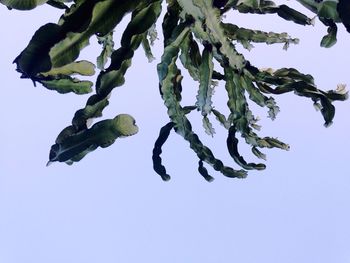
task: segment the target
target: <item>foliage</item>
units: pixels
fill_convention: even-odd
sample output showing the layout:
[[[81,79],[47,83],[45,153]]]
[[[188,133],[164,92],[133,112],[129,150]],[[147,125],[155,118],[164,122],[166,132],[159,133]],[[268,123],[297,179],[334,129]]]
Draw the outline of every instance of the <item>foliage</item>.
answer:
[[[107,147],[114,143],[116,138],[135,134],[138,130],[134,120],[130,115],[122,114],[111,120],[102,120],[89,128],[90,120],[101,116],[104,109],[109,103],[109,97],[113,89],[124,84],[124,75],[131,65],[135,50],[142,46],[149,60],[154,59],[151,49],[152,44],[158,38],[154,27],[161,14],[162,7],[166,6],[166,12],[162,19],[162,25],[164,40],[164,52],[157,66],[160,93],[171,121],[161,129],[153,151],[154,170],[165,180],[170,180],[160,156],[162,148],[172,129],[190,143],[191,148],[198,156],[198,171],[208,182],[213,179],[204,166],[205,162],[227,177],[245,178],[248,170],[265,170],[265,164],[247,162],[238,151],[238,132],[251,148],[253,154],[262,160],[267,158],[258,148],[278,148],[288,150],[288,145],[272,137],[261,137],[253,130],[259,130],[257,120],[249,108],[248,99],[262,107],[266,107],[270,118],[274,120],[279,110],[273,95],[291,92],[311,99],[320,110],[327,126],[331,124],[335,113],[333,101],[347,99],[347,93],[341,84],[336,90],[324,91],[318,89],[311,75],[304,74],[293,68],[269,69],[258,69],[236,50],[236,45],[240,44],[249,50],[254,42],[270,44],[283,43],[286,50],[290,44],[297,44],[299,39],[293,39],[286,33],[276,33],[238,27],[237,25],[223,22],[223,16],[229,11],[242,13],[275,14],[284,19],[302,25],[311,25],[314,20],[286,5],[276,5],[273,1],[257,0],[166,0],[137,0],[129,1],[113,0],[0,0],[8,9],[29,10],[43,4],[48,4],[56,8],[62,9],[63,14],[57,23],[48,23],[37,30],[27,46],[14,61],[22,78],[29,78],[35,83],[40,83],[47,88],[62,93],[73,92],[77,94],[91,93],[94,82],[78,79],[72,75],[91,76],[95,74],[95,63],[78,59],[81,50],[88,45],[91,37],[96,35],[103,50],[97,58],[97,66],[100,71],[97,77],[94,94],[89,97],[85,107],[76,112],[70,125],[60,133],[50,152],[49,163],[57,161],[71,164],[80,160],[88,153],[99,147]],[[342,23],[350,33],[350,3],[346,0],[297,0],[314,13],[328,28],[328,33],[321,41],[321,47],[330,47],[336,43],[337,23]],[[242,168],[237,170],[224,165],[200,139],[194,132],[190,122],[186,115],[195,109],[202,115],[205,132],[211,135],[215,133],[210,119],[213,115],[227,130],[227,149],[233,160]],[[182,75],[178,65],[180,62],[192,78],[199,83],[197,97],[193,105],[185,106],[181,105]],[[213,104],[212,97],[216,84],[219,80],[224,82],[228,97],[227,104],[230,114],[226,116],[217,110]],[[113,32],[128,12],[132,18],[122,34],[119,49],[114,47]],[[215,69],[214,59],[222,69]]]

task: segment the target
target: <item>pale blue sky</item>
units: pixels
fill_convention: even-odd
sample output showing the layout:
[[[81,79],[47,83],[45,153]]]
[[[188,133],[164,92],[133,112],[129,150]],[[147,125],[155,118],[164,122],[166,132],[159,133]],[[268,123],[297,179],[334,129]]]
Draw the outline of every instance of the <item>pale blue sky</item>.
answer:
[[[259,109],[263,134],[277,137],[291,144],[290,152],[275,150],[265,151],[268,155],[267,169],[262,172],[250,172],[248,178],[243,180],[229,179],[210,170],[216,180],[208,184],[197,172],[197,158],[183,139],[173,133],[164,148],[164,161],[173,180],[165,183],[152,171],[151,152],[160,127],[169,120],[158,92],[156,66],[161,54],[161,40],[155,48],[157,60],[150,64],[139,51],[132,68],[128,73],[126,84],[114,91],[111,103],[104,116],[109,118],[123,112],[130,113],[136,118],[140,131],[136,136],[117,141],[112,147],[91,153],[79,163],[69,166],[57,163],[45,168],[50,147],[59,132],[69,124],[75,111],[86,103],[87,96],[63,95],[47,90],[40,86],[34,87],[30,80],[20,80],[12,61],[26,45],[37,28],[48,21],[56,22],[60,15],[51,8],[41,7],[31,12],[9,11],[0,5],[0,64],[2,80],[0,109],[3,114],[2,119],[0,158],[0,263],[77,263],[158,262],[177,263],[190,262],[213,263],[307,263],[350,262],[350,221],[349,128],[350,102],[336,103],[337,110],[333,126],[324,129],[321,114],[315,111],[310,100],[292,95],[276,98],[282,111],[274,122],[265,119],[266,112]],[[350,83],[348,49],[350,45],[350,35],[339,25],[339,42],[330,50],[320,48],[319,43],[326,30],[318,20],[315,27],[298,26],[273,17],[240,16],[227,19],[241,19],[236,23],[266,30],[286,31],[301,39],[301,43],[285,52],[280,45],[276,47],[257,45],[247,56],[255,65],[263,67],[295,67],[306,73],[313,74],[319,86],[326,90],[335,88],[338,83]],[[225,145],[226,132],[217,125],[217,135],[212,139],[201,132],[207,142],[225,163],[234,165],[227,153]],[[185,102],[193,103],[197,85],[186,79],[184,87]],[[215,96],[217,104],[226,105],[224,89],[220,87]],[[93,47],[84,51],[84,57],[93,59],[98,51]],[[195,129],[200,132],[200,122],[194,117]]]

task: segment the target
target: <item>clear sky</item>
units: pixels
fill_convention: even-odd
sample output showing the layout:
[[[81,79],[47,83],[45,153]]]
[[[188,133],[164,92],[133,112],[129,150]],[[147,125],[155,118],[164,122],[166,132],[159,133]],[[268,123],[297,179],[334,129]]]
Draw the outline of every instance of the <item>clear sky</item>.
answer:
[[[34,88],[30,80],[20,80],[12,61],[26,45],[37,28],[48,21],[56,22],[60,14],[51,7],[42,7],[30,12],[9,11],[0,5],[0,36],[1,100],[0,107],[2,118],[0,158],[0,263],[77,263],[158,262],[177,263],[190,262],[213,263],[309,263],[350,262],[350,228],[349,119],[350,101],[336,103],[337,110],[333,126],[324,129],[322,115],[314,110],[311,100],[293,95],[285,95],[277,98],[281,111],[275,121],[266,120],[266,112],[259,109],[263,134],[277,137],[291,144],[291,151],[269,150],[268,154],[267,169],[261,172],[250,172],[248,178],[241,180],[226,178],[210,169],[215,181],[208,184],[197,172],[197,158],[184,140],[173,132],[164,148],[164,161],[173,179],[165,183],[152,171],[151,151],[160,127],[169,120],[158,92],[156,65],[161,55],[161,40],[155,47],[156,60],[149,65],[141,50],[137,55],[124,86],[117,88],[104,117],[110,118],[120,113],[129,113],[135,117],[140,130],[136,136],[119,140],[112,146],[103,150],[99,149],[71,167],[57,162],[45,168],[50,147],[61,130],[69,124],[75,111],[83,106],[88,96],[62,95],[39,86]],[[304,27],[269,16],[262,17],[245,15],[226,18],[238,24],[266,30],[286,31],[301,40],[300,45],[292,45],[286,53],[279,44],[275,47],[259,45],[245,56],[258,67],[294,67],[304,72],[313,74],[318,85],[325,90],[334,89],[338,83],[350,83],[349,64],[350,35],[339,25],[339,41],[332,49],[319,48],[319,43],[326,30],[318,20],[315,27]],[[234,165],[225,148],[226,133],[220,126],[216,126],[217,134],[213,139],[204,135],[206,142],[225,163]],[[197,85],[186,78],[184,85],[185,102],[193,103]],[[226,99],[222,85],[215,94],[216,104],[226,105]],[[91,46],[84,51],[83,57],[93,59],[99,50]],[[194,114],[195,129],[200,132],[200,123]]]

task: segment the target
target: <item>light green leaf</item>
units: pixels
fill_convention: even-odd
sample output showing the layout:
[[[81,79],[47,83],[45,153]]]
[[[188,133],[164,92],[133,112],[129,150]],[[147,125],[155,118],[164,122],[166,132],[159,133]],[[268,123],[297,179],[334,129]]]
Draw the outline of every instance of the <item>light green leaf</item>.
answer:
[[[53,68],[49,71],[41,73],[39,74],[45,77],[52,76],[68,75],[77,74],[85,76],[91,76],[95,74],[95,66],[93,63],[84,60],[84,61],[73,62],[69,64],[57,68]]]
[[[75,78],[74,78],[66,77],[68,78],[64,78],[49,80],[44,80],[40,81],[44,87],[48,88],[46,89],[55,90],[59,93],[65,94],[66,93],[72,92],[78,94],[86,94],[91,92],[92,90],[93,83],[89,81],[81,81]]]

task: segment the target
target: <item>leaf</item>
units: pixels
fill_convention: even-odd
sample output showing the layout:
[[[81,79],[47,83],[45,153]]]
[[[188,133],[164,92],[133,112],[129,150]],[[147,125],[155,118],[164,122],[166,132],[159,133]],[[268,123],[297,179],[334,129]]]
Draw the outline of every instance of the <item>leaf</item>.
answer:
[[[199,68],[202,62],[200,61],[202,60],[198,44],[197,43],[193,38],[193,34],[189,34],[184,40],[181,45],[181,49],[180,60],[182,64],[188,71],[190,75],[195,81],[199,81],[200,77],[199,74]]]
[[[239,154],[238,149],[238,140],[235,136],[236,130],[234,126],[230,126],[229,132],[227,140],[227,147],[229,152],[231,156],[235,161],[235,162],[243,168],[247,170],[251,170],[254,169],[259,170],[263,170],[267,167],[264,164],[260,163],[257,164],[253,163],[247,163],[241,155]]]
[[[181,10],[179,5],[177,1],[168,1],[167,6],[167,11],[164,16],[162,24],[163,33],[164,41],[164,46],[168,45],[175,28],[178,26],[180,18],[179,16]]]
[[[168,138],[169,135],[174,126],[174,122],[170,122],[164,126],[160,129],[159,135],[154,145],[152,158],[153,162],[153,168],[156,173],[160,175],[163,180],[166,181],[170,180],[170,176],[166,173],[166,169],[164,165],[162,164],[162,160],[160,156],[162,152],[162,147]]]
[[[134,54],[134,50],[128,50],[122,47],[115,51],[114,51],[111,57],[111,64],[107,70],[100,73],[97,79],[96,84],[96,93],[101,96],[105,97],[109,95],[113,89],[124,84],[125,80],[124,76],[127,70],[131,65],[132,58]],[[137,42],[140,43],[140,41]]]
[[[306,82],[310,84],[314,84],[314,80],[312,76],[308,74],[304,74],[293,68],[282,68],[273,72],[273,75],[277,77],[282,77],[287,79],[291,81],[301,80]]]
[[[259,158],[264,160],[266,161],[267,159],[265,154],[260,151],[255,147],[251,147],[253,148],[251,149],[253,154]]]
[[[56,138],[56,143],[51,148],[49,159],[49,164],[56,161],[63,162],[68,162],[68,163],[81,160],[85,155],[99,147],[106,147],[112,144],[117,138],[134,135],[138,132],[138,128],[135,124],[135,120],[129,115],[125,114],[121,114],[112,119],[104,120],[94,124],[91,128],[75,133],[69,132],[68,136],[62,136],[62,131],[57,140]],[[72,130],[69,126],[68,129]]]
[[[113,31],[112,31],[107,34],[108,35],[102,36],[97,36],[98,42],[100,44],[102,44],[102,51],[98,57],[97,58],[97,65],[98,69],[103,70],[105,65],[107,62],[108,58],[110,58],[114,50]]]
[[[299,39],[295,38],[291,38],[287,33],[283,33],[265,32],[258,30],[253,30],[239,27],[236,25],[229,23],[222,23],[222,27],[223,27],[228,37],[232,40],[236,40],[243,45],[247,45],[245,44],[251,42],[260,43],[262,42],[268,44],[283,43],[288,46],[292,43],[297,44],[299,43]]]
[[[52,23],[48,23],[37,30],[30,41],[28,45],[13,62],[17,64],[17,71],[22,72],[22,77],[27,78],[32,78],[41,72],[46,72],[51,69],[52,65],[49,54],[48,53],[52,46],[62,38],[61,34],[61,30],[60,26]]]
[[[321,47],[324,47],[329,48],[333,46],[337,41],[337,27],[335,23],[334,23],[330,26],[329,26],[327,30],[328,34],[323,37],[321,41]]]
[[[0,3],[5,5],[10,9],[26,10],[30,10],[35,8],[38,6],[43,4],[47,2],[49,0],[0,0]]]
[[[320,3],[320,7],[318,9],[318,16],[322,18],[330,19],[334,21],[340,21],[337,10],[338,1],[323,1]]]
[[[92,90],[93,83],[89,81],[81,81],[75,78],[66,77],[68,78],[64,78],[49,80],[44,80],[40,81],[47,89],[51,90],[55,90],[59,93],[65,94],[66,93],[72,92],[78,94],[86,94],[91,92]]]
[[[158,34],[156,29],[156,25],[155,23],[148,29],[147,33],[144,33],[144,37],[142,43],[143,49],[144,47],[145,54],[149,62],[152,62],[155,58],[152,53],[151,46],[153,46],[156,39],[158,39]]]
[[[230,123],[223,114],[222,114],[217,110],[213,109],[212,111],[214,115],[215,115],[217,120],[219,121],[221,125],[225,127],[227,130],[231,126]]]
[[[212,81],[212,77],[213,69],[214,65],[212,61],[213,57],[212,53],[211,48],[212,47],[208,46],[204,48],[202,56],[202,60],[201,64],[199,68],[200,83],[198,91],[198,95],[195,97],[197,98],[196,105],[201,112],[203,116],[207,116],[210,113],[212,109],[212,100],[211,100],[213,92]]]
[[[121,41],[121,45],[125,47],[129,45],[134,35],[138,35],[142,34],[146,32],[153,26],[161,11],[161,1],[155,1],[154,3],[150,4],[138,12],[133,13],[133,15],[132,19],[128,25],[127,26],[122,36]]]
[[[290,146],[289,145],[284,143],[277,139],[276,138],[264,137],[258,141],[258,146],[262,148],[277,148],[285,150],[289,150],[290,148]]]
[[[203,176],[206,181],[211,182],[215,179],[211,176],[209,174],[206,168],[205,168],[202,160],[199,160],[198,165],[198,172]]]
[[[148,29],[147,33],[147,37],[149,40],[151,46],[153,46],[155,42],[158,38],[158,33],[156,27],[156,23],[152,23],[154,24]]]
[[[280,5],[278,9],[277,14],[284,19],[289,21],[293,21],[295,23],[302,25],[310,25],[313,23],[311,19],[310,19],[306,16],[298,11],[295,10],[291,8],[286,5]]]
[[[49,71],[41,73],[40,74],[40,75],[46,77],[51,76],[57,76],[68,75],[77,74],[85,76],[91,76],[95,74],[95,65],[92,63],[88,61],[82,60],[84,61],[73,62],[69,64],[57,68],[53,68]]]
[[[213,127],[211,122],[210,121],[207,116],[204,116],[202,120],[203,126],[206,133],[207,134],[213,137],[215,133],[215,129]]]
[[[227,6],[231,6],[235,9],[242,13],[266,14],[275,13],[282,18],[288,21],[291,21],[298,24],[305,25],[309,25],[313,24],[313,19],[308,18],[307,16],[294,9],[291,8],[286,5],[281,5],[277,6],[273,1],[260,1],[260,4],[247,4],[243,4],[247,1],[241,1],[241,4],[238,5],[236,1],[231,1],[233,2]],[[297,0],[300,2],[305,2],[302,0]],[[253,0],[251,1],[258,2]]]
[[[91,119],[102,116],[102,110],[109,105],[108,97],[104,98],[100,98],[99,96],[95,94],[90,97],[87,102],[85,107],[84,108],[77,111],[76,112],[72,121],[73,126],[79,131],[89,128],[87,122]]]
[[[269,108],[268,115],[269,118],[271,118],[271,120],[275,120],[278,113],[279,113],[280,109],[273,97],[268,98],[265,102],[265,105]]]
[[[229,119],[230,124],[236,121],[237,129],[243,133],[247,132],[248,127],[248,123],[245,117],[247,110],[248,105],[246,101],[242,87],[240,83],[239,75],[234,72],[231,68],[225,67],[224,69],[225,73],[225,77],[226,81],[225,86],[228,96],[228,100],[227,105],[230,110],[230,114]]]
[[[180,45],[183,40],[189,32],[189,29],[185,27],[183,31],[179,31],[178,36],[174,36],[174,40],[172,43],[165,47],[164,52],[161,58],[161,62],[157,66],[158,75],[161,88],[161,92],[164,102],[168,109],[169,116],[175,124],[175,130],[184,137],[185,135],[187,122],[184,122],[184,114],[179,104],[173,88],[172,88],[174,84],[173,81],[178,72],[175,62],[178,54]],[[182,25],[178,26],[182,28]]]
[[[149,63],[153,61],[154,59],[155,61],[155,58],[152,52],[150,43],[148,39],[147,40],[147,36],[145,33],[144,36],[142,40],[142,46],[145,52],[145,54],[147,58]]]
[[[265,101],[269,99],[261,93],[254,85],[251,79],[244,75],[243,74],[240,78],[240,83],[243,88],[248,92],[249,96],[249,98],[253,101],[258,105],[262,107],[263,107],[266,105]]]

